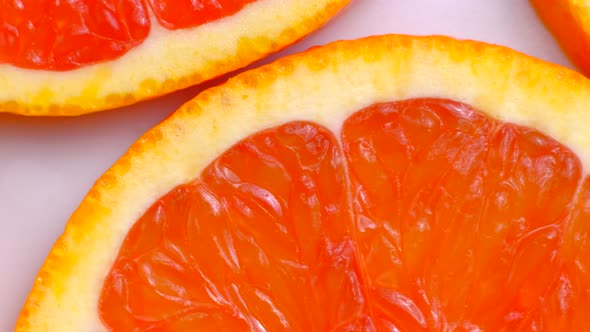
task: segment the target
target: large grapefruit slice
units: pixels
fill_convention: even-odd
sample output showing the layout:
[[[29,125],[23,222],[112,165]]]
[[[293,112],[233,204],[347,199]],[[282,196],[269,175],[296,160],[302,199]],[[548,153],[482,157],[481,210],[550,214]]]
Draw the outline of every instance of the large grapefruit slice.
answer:
[[[16,326],[18,331],[416,331],[528,331],[532,330],[589,331],[590,289],[590,181],[588,175],[590,143],[590,82],[575,72],[496,46],[441,37],[384,36],[330,44],[238,76],[221,86],[205,91],[139,140],[95,185],[72,217],[41,270]]]
[[[14,1],[0,1],[0,111],[31,115],[75,115],[122,106],[193,85],[242,67],[292,43],[318,28],[350,1],[348,0],[114,0],[84,0],[70,1],[48,0],[18,0]]]
[[[580,70],[588,76],[590,76],[590,0],[530,0],[536,10],[538,15],[552,33],[571,60]]]

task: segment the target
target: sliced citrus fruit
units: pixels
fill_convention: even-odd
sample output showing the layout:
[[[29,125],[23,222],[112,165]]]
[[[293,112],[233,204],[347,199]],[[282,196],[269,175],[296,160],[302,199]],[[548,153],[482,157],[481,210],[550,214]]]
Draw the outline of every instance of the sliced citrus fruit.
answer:
[[[0,111],[29,115],[74,115],[118,107],[163,94],[205,81],[245,66],[296,41],[321,26],[350,0],[206,0],[113,0],[93,1],[19,0],[0,2]]]
[[[590,1],[586,0],[530,0],[538,15],[552,33],[571,60],[586,75],[590,76]]]
[[[590,309],[590,179],[586,173],[589,164],[590,82],[576,72],[537,60],[502,47],[441,37],[416,37],[392,35],[333,43],[237,76],[221,86],[203,92],[160,125],[149,131],[98,181],[72,217],[41,270],[16,326],[18,331],[193,331],[197,330],[308,331],[539,330],[580,331],[590,329],[586,314]]]

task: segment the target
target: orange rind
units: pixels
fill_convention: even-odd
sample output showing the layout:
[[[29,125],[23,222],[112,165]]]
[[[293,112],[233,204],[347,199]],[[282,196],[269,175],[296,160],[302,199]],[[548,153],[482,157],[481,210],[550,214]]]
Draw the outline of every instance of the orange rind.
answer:
[[[590,2],[586,0],[530,0],[540,18],[552,33],[564,51],[571,60],[585,75],[590,76]]]

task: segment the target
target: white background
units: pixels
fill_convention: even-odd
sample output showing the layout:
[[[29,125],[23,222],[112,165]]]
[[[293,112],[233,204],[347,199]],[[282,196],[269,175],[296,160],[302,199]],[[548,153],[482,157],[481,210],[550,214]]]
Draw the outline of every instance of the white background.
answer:
[[[0,265],[0,331],[10,331],[43,260],[71,214],[95,181],[143,132],[156,124],[199,90],[192,88],[169,96],[123,109],[75,118],[27,118],[0,114]],[[416,34],[442,34],[506,45],[528,54],[572,67],[543,26],[526,0],[353,0],[353,4],[321,30],[280,54],[297,52],[312,46],[339,39],[348,39],[375,34],[393,33]]]

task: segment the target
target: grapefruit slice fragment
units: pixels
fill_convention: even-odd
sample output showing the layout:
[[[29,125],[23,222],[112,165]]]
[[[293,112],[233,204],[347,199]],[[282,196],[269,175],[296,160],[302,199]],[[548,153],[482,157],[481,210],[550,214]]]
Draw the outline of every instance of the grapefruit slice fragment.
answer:
[[[441,37],[384,36],[330,44],[240,75],[221,86],[205,91],[139,140],[96,184],[72,217],[41,270],[17,324],[17,331],[140,330],[335,330],[339,331],[406,330],[588,330],[585,314],[590,308],[588,265],[590,181],[587,173],[589,141],[584,123],[589,123],[590,82],[572,71],[496,46]]]
[[[0,2],[0,111],[29,115],[74,115],[114,108],[157,96],[202,82],[243,67],[269,54],[293,43],[321,26],[347,4],[349,0],[238,0],[198,1],[148,0],[61,1],[49,0],[37,1],[22,0]]]
[[[0,4],[0,17],[2,38],[0,38],[0,62],[14,65],[23,68],[54,70],[67,70],[98,62],[115,59],[139,44],[148,36],[150,28],[150,20],[147,8],[141,0],[111,1],[32,1],[5,1]]]
[[[586,0],[530,0],[538,15],[557,40],[562,48],[574,64],[584,73],[590,77],[590,1]]]

